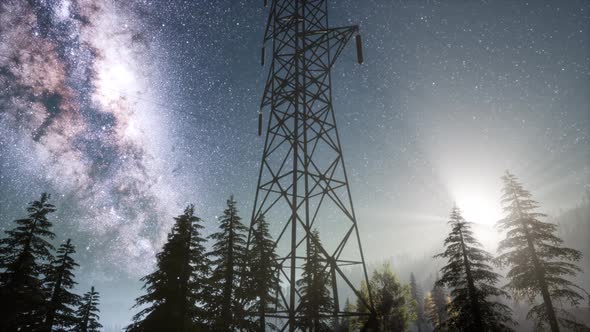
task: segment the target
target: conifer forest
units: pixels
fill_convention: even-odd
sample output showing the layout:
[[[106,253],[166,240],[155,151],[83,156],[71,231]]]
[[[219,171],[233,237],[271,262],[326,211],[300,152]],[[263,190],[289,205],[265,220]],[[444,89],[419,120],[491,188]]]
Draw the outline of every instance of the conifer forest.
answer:
[[[590,332],[590,3],[586,0],[522,1],[490,0],[0,0],[0,332],[157,332],[262,331],[353,332]]]

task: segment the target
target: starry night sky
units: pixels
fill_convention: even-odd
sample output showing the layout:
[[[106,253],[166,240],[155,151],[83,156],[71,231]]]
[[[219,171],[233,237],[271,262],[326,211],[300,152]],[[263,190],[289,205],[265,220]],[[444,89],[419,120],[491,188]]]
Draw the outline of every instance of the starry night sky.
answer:
[[[71,236],[78,249],[80,294],[93,283],[102,296],[103,326],[125,325],[132,314],[129,309],[141,286],[137,279],[152,269],[155,256],[176,216],[187,203],[193,203],[212,231],[226,199],[233,192],[244,217],[251,212],[263,140],[257,136],[257,113],[267,68],[260,68],[260,48],[267,13],[260,1],[216,0],[175,1],[5,0],[0,8],[0,230],[12,229],[12,220],[23,215],[27,203],[48,190],[59,210],[53,217],[58,243]],[[520,177],[549,214],[576,205],[590,187],[590,9],[589,1],[535,1],[331,0],[331,26],[360,24],[366,63],[357,65],[353,46],[344,51],[332,74],[334,105],[366,257],[371,262],[401,254],[423,255],[441,246],[447,212],[455,201],[476,224],[485,244],[492,247],[496,237],[492,224],[499,216],[500,177],[506,168]]]

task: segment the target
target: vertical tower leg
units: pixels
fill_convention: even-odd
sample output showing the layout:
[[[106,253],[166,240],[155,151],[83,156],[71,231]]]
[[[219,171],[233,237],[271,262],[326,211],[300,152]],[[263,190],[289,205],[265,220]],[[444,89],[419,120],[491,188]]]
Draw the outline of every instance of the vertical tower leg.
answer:
[[[369,283],[354,209],[332,103],[331,68],[350,40],[358,35],[358,26],[331,28],[328,24],[328,8],[326,0],[275,0],[270,3],[270,11],[264,39],[265,44],[272,44],[272,59],[261,105],[261,112],[268,112],[265,140],[252,215],[252,223],[261,215],[265,215],[275,242],[275,249],[279,257],[281,283],[278,287],[277,299],[281,303],[274,312],[266,312],[267,317],[279,318],[279,331],[294,331],[298,320],[307,314],[300,309],[301,296],[297,283],[304,265],[309,259],[309,249],[312,245],[318,248],[322,256],[323,269],[329,274],[328,286],[331,290],[333,307],[317,314],[327,320],[332,319],[335,325],[343,315],[369,315],[362,313],[345,313],[340,306],[340,296],[352,297],[363,303],[373,314],[372,293],[363,295],[343,271],[344,266],[357,266],[362,269],[364,281]],[[357,43],[358,61],[363,62],[359,37]],[[310,236],[312,231],[318,229],[320,236],[319,242]]]

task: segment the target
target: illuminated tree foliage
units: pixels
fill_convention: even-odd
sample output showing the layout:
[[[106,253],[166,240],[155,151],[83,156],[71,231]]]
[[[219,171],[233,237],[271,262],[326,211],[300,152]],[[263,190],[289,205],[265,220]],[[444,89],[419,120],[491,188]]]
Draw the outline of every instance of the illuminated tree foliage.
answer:
[[[268,224],[265,220],[262,214],[256,221],[252,229],[251,240],[248,255],[248,263],[246,277],[246,297],[248,301],[248,310],[250,313],[250,321],[254,330],[264,331],[268,328],[275,329],[275,326],[269,323],[266,319],[266,314],[276,310],[276,304],[277,287],[279,287],[278,264],[278,257],[275,251],[275,245],[269,232]]]
[[[141,279],[145,284],[146,294],[137,298],[135,307],[147,306],[134,316],[133,323],[127,327],[127,331],[133,332],[162,331],[191,331],[195,329],[204,328],[207,321],[207,312],[197,304],[205,301],[208,293],[206,282],[210,264],[205,254],[204,240],[200,234],[202,228],[201,219],[194,215],[194,208],[191,204],[185,210],[183,214],[175,218],[175,223],[162,250],[157,256],[157,270]]]
[[[244,265],[247,228],[242,224],[236,206],[233,196],[227,202],[227,206],[220,218],[218,231],[210,235],[209,239],[213,240],[212,251],[208,254],[214,267],[209,282],[212,291],[206,305],[208,311],[213,317],[213,326],[215,331],[232,331],[240,328],[243,324],[243,313],[242,302],[246,296],[244,290],[239,288],[241,269]]]
[[[405,331],[409,328],[410,322],[416,319],[415,308],[415,303],[411,296],[411,289],[409,285],[402,285],[392,271],[390,265],[387,263],[374,271],[370,280],[370,284],[376,316],[376,328],[384,332],[401,332]],[[358,298],[357,305],[360,313],[369,313],[362,300]],[[368,289],[362,282],[361,287],[361,295],[368,304]],[[360,317],[357,321],[356,327],[362,328],[368,319]]]
[[[582,270],[575,264],[581,259],[581,253],[576,250],[562,246],[563,241],[555,235],[557,228],[555,224],[539,221],[547,215],[536,212],[539,206],[537,202],[532,199],[532,195],[526,190],[514,175],[507,171],[502,178],[504,184],[502,202],[507,216],[498,222],[499,228],[506,232],[506,238],[500,242],[498,250],[501,254],[497,259],[499,264],[510,268],[507,277],[510,281],[505,287],[510,290],[518,297],[526,298],[532,303],[540,296],[543,302],[533,306],[526,318],[535,320],[538,328],[548,325],[553,332],[559,331],[561,327],[576,330],[582,330],[587,327],[577,321],[561,307],[561,303],[576,306],[584,299],[578,292],[580,288],[567,279],[572,277]]]
[[[331,295],[331,289],[330,276],[328,271],[325,267],[326,263],[320,250],[320,240],[318,231],[314,230],[310,235],[310,239],[308,249],[307,260],[303,266],[302,278],[296,282],[301,296],[300,311],[304,314],[299,317],[296,324],[298,328],[305,331],[331,331],[334,329],[330,325],[330,318],[326,316],[334,310],[334,304]]]
[[[58,248],[56,258],[52,261],[45,279],[46,285],[50,295],[46,308],[46,312],[44,326],[44,331],[65,331],[76,325],[76,319],[74,309],[78,304],[80,299],[78,295],[71,292],[75,285],[73,270],[79,265],[75,262],[72,256],[75,252],[75,248],[69,239]]]
[[[428,294],[424,302],[424,308],[425,314],[428,319],[436,331],[446,331],[444,323],[448,320],[448,311],[447,306],[449,302],[448,298],[443,289],[436,281],[432,289]],[[439,280],[438,275],[436,280]]]
[[[451,299],[450,306],[452,313],[443,323],[449,331],[513,331],[512,326],[516,324],[511,320],[511,310],[504,304],[491,300],[491,297],[508,296],[506,292],[493,286],[498,282],[499,275],[492,271],[492,267],[488,264],[492,259],[491,255],[482,249],[480,244],[473,236],[471,229],[471,223],[466,221],[457,207],[452,208],[449,223],[451,227],[451,231],[444,242],[446,248],[444,252],[435,256],[447,259],[447,264],[441,269],[442,277],[436,282],[441,286],[445,286],[451,288]]]
[[[94,290],[96,289],[92,286],[90,291],[84,294],[81,300],[80,305],[76,313],[77,318],[77,322],[76,326],[75,331],[80,332],[98,332],[102,326],[99,322],[100,318],[98,314],[100,311],[98,307],[100,299],[99,293]]]
[[[43,320],[43,312],[42,307],[45,301],[46,294],[43,287],[41,276],[48,263],[52,258],[51,251],[55,248],[47,241],[56,237],[51,231],[52,223],[47,219],[48,215],[56,210],[54,206],[48,202],[50,198],[49,194],[43,193],[38,201],[31,202],[26,210],[29,214],[27,218],[15,220],[17,226],[13,229],[5,232],[8,236],[0,241],[0,331],[29,331],[38,329]]]

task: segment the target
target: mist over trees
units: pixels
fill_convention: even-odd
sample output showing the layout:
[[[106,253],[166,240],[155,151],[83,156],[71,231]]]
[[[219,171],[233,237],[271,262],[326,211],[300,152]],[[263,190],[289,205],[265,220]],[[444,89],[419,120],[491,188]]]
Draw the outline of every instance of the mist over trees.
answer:
[[[424,309],[427,317],[431,325],[435,331],[447,331],[446,322],[449,316],[448,311],[448,306],[450,299],[445,292],[442,286],[440,285],[438,275],[432,289],[428,294],[424,302]]]
[[[315,331],[357,331],[369,326],[371,331],[513,331],[522,328],[513,316],[509,299],[526,300],[521,304],[528,307],[527,320],[533,323],[534,328],[555,331],[588,331],[587,327],[579,320],[581,307],[587,304],[587,291],[573,282],[580,271],[581,252],[565,246],[560,234],[575,239],[576,231],[590,215],[590,208],[577,208],[565,216],[582,222],[564,225],[542,221],[547,216],[537,211],[539,205],[513,174],[507,172],[502,178],[504,185],[502,201],[506,215],[498,224],[505,237],[499,244],[497,258],[484,250],[471,229],[471,222],[464,219],[458,207],[452,207],[448,223],[450,230],[436,259],[445,262],[440,271],[429,270],[430,275],[410,273],[408,283],[401,282],[389,263],[379,265],[370,273],[369,284],[359,283],[360,297],[353,301],[347,298],[342,305],[343,312],[360,314],[335,318],[324,313],[334,311],[331,276],[319,248],[320,236],[317,230],[312,231],[304,264],[296,286],[301,297],[299,305],[302,313],[296,321],[298,330]],[[236,201],[230,197],[213,233],[206,238],[203,234],[205,222],[198,217],[193,205],[189,205],[175,219],[166,242],[157,255],[157,263],[153,272],[141,278],[144,294],[136,299],[135,315],[125,331],[265,331],[277,329],[272,313],[281,310],[278,299],[281,282],[279,260],[269,228],[272,221],[260,214],[248,229],[241,221]],[[50,202],[50,195],[43,193],[39,199],[28,204],[26,218],[14,220],[15,228],[5,231],[0,247],[0,331],[74,331],[95,332],[101,330],[98,292],[93,287],[81,296],[75,293],[77,264],[74,241],[70,239],[58,244],[52,243],[58,236],[52,232],[51,214],[57,210]],[[506,268],[505,285],[501,274],[494,267]],[[373,305],[376,316],[370,316],[369,303]]]
[[[424,325],[426,322],[424,310],[424,300],[423,293],[421,287],[417,283],[414,273],[412,272],[410,276],[410,281],[411,297],[414,302],[415,314],[415,322],[418,332],[422,332]]]

